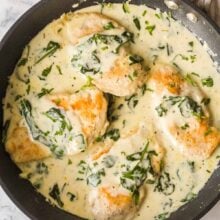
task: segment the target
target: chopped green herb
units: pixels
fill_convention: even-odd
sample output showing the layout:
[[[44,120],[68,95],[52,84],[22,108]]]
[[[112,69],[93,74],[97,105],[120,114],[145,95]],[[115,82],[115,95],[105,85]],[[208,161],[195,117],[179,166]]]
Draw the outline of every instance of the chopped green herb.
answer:
[[[158,19],[162,19],[163,16],[162,13],[155,13],[155,15]]]
[[[190,73],[195,76],[199,77],[201,76],[197,73],[193,72]]]
[[[16,101],[17,101],[21,98],[23,97],[20,95],[16,95],[15,100]]]
[[[168,212],[164,212],[166,213],[162,213],[154,217],[154,220],[166,220],[168,218],[169,214]]]
[[[149,22],[144,22],[146,23],[146,27],[144,28],[150,33],[148,34],[153,35],[153,31],[155,30],[156,26],[154,25],[149,25]]]
[[[188,166],[189,165],[191,172],[195,172],[195,162],[193,161],[187,161]]]
[[[25,66],[28,60],[29,55],[30,51],[30,47],[28,44],[27,49],[27,53],[26,57],[20,59],[17,65],[18,67],[23,66]]]
[[[42,88],[40,93],[37,94],[38,98],[40,98],[51,93],[54,89],[54,88],[49,89],[43,88]]]
[[[191,74],[188,74],[184,77],[187,82],[193,86],[196,87],[198,86],[196,82],[192,77]]]
[[[52,41],[50,41],[44,49],[43,47],[43,55],[41,55],[39,59],[34,63],[37,64],[43,60],[44,58],[52,56],[57,50],[61,48],[60,44],[56,42]]]
[[[195,42],[191,41],[188,43],[190,47],[194,47],[194,43]]]
[[[129,108],[132,109],[136,107],[138,103],[137,94],[134,94],[128,97],[125,97],[125,101],[126,101]]]
[[[215,84],[214,83],[213,79],[209,76],[210,77],[204,78],[201,80],[203,86],[210,87],[211,87]]]
[[[129,5],[126,1],[124,4],[123,2],[122,8],[125,14],[126,13],[130,13]]]
[[[172,46],[170,46],[167,42],[166,47],[167,55],[169,56],[173,53],[173,49]]]
[[[181,125],[181,129],[186,130],[188,127],[189,129],[189,125],[190,124],[186,123],[182,126]]]
[[[189,192],[186,196],[185,198],[180,201],[181,202],[185,203],[190,201],[196,198],[197,194],[193,193],[194,192]]]
[[[68,197],[71,202],[75,201],[76,197],[76,195],[70,192],[67,192],[67,195]]]
[[[72,164],[72,160],[68,159],[68,165],[71,165]]]
[[[113,140],[116,141],[120,138],[120,133],[119,129],[112,129],[110,130],[106,133],[104,135],[105,138],[108,137]]]
[[[10,125],[10,120],[6,120],[3,127],[2,136],[2,143],[5,143],[7,137],[7,133]]]
[[[27,58],[23,58],[18,62],[17,66],[18,64],[18,67],[23,66],[25,66],[26,62],[27,64],[28,59]]]
[[[164,108],[161,103],[160,105],[155,108],[155,109],[157,112],[159,117],[165,116],[167,113],[168,109]]]
[[[130,62],[131,61],[130,65],[143,62],[144,59],[140,56],[138,55],[130,55],[129,58]]]
[[[38,162],[36,166],[36,172],[39,174],[43,174],[47,175],[49,173],[48,168],[48,166],[43,162]]]
[[[142,96],[143,95],[144,95],[146,91],[153,92],[153,90],[149,88],[148,88],[146,83],[144,83],[140,88]]]
[[[209,98],[203,98],[201,101],[201,103],[205,105],[206,106],[210,104],[211,99]]]
[[[44,77],[47,77],[51,71],[52,69],[53,64],[51,64],[51,65],[43,70],[41,75]]]
[[[144,10],[142,14],[142,16],[145,16],[147,14],[147,10]]]
[[[56,65],[56,69],[57,69],[59,74],[62,75],[63,75],[63,74],[59,65]]]
[[[30,92],[31,87],[29,83],[27,86],[26,93],[29,94]]]
[[[177,54],[174,58],[174,59],[179,56],[180,58],[181,56],[182,60],[184,60],[188,61],[190,59],[188,57],[182,54]]]
[[[108,22],[105,26],[104,24],[104,29],[107,30],[114,29],[115,27],[112,22]]]
[[[141,28],[140,20],[136,17],[133,19],[133,21],[137,29],[140,30]]]
[[[191,64],[192,62],[193,64],[196,60],[196,55],[190,55]]]

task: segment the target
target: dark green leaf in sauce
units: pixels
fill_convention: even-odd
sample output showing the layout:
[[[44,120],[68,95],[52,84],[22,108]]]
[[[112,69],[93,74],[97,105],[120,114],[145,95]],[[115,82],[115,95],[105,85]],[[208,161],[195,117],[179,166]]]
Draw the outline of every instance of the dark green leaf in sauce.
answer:
[[[115,141],[117,141],[120,137],[120,133],[119,129],[112,129],[108,131],[104,134],[104,137],[107,138],[107,137]]]
[[[148,141],[147,143],[142,151],[129,155],[125,156],[128,161],[137,161],[136,165],[135,166],[128,169],[127,171],[123,172],[120,178],[120,181],[123,187],[127,189],[133,193],[133,198],[136,204],[138,203],[139,193],[139,189],[144,182],[149,176],[149,174],[155,175],[151,164],[151,157],[156,154],[155,153],[154,151],[148,151],[149,143]]]
[[[182,116],[187,118],[191,116],[192,115],[196,117],[201,118],[205,117],[205,115],[201,106],[189,96],[170,96],[168,97],[164,96],[163,98],[163,102],[158,106],[155,109],[160,117],[166,115],[170,107],[175,105],[178,104],[177,106]]]
[[[18,63],[17,65],[18,67],[23,66],[25,66],[28,61],[28,59],[30,51],[30,47],[28,44],[27,49],[27,53],[26,57],[21,58]]]
[[[60,44],[56,42],[52,41],[50,41],[44,49],[43,47],[42,55],[37,60],[35,63],[36,64],[40,63],[41,61],[47,57],[49,57],[53,55],[57,50],[61,48]]]
[[[49,196],[55,200],[60,207],[63,207],[64,204],[61,199],[61,195],[59,194],[61,194],[58,184],[56,183],[49,192]]]
[[[175,190],[175,186],[172,182],[170,176],[170,174],[166,172],[163,172],[157,179],[156,184],[154,190],[155,191],[161,192],[165,195],[171,195]]]

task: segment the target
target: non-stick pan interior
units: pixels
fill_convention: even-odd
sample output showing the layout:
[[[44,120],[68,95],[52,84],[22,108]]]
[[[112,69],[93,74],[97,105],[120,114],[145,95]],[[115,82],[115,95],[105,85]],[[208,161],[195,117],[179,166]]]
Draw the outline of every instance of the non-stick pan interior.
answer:
[[[71,6],[76,3],[76,0],[43,0],[36,5],[21,17],[15,25],[10,30],[0,44],[0,80],[1,84],[0,89],[0,100],[2,100],[5,94],[8,78],[12,72],[16,63],[20,56],[24,47],[42,28],[53,20],[57,18],[63,13],[78,9]],[[19,178],[19,171],[15,164],[11,161],[2,144],[0,148],[0,182],[6,192],[11,198],[31,219],[50,220],[59,220],[64,219],[66,220],[81,219],[69,214],[49,205],[41,195],[35,192],[34,188],[25,180]],[[219,63],[220,61],[220,30],[203,14],[202,16],[199,10],[192,7],[190,1],[182,1],[178,0],[179,8],[178,10],[172,12],[174,18],[181,20],[183,24],[200,38],[206,41],[212,51],[218,55],[212,58]],[[171,215],[170,219],[175,220],[173,219],[185,220],[198,219],[210,209],[217,201],[220,197],[220,167],[214,173],[211,178],[195,200],[185,205]],[[139,4],[145,4],[154,8],[159,8],[163,11],[168,10],[162,0],[134,0],[130,3]],[[198,18],[198,23],[193,23],[186,18],[186,13],[193,12]],[[97,0],[89,0],[80,4],[78,8],[86,7],[97,3]],[[2,125],[3,112],[1,107],[0,112],[0,124]],[[121,1],[117,0],[113,0],[109,2],[120,3]],[[2,130],[0,133],[0,137],[2,137]]]

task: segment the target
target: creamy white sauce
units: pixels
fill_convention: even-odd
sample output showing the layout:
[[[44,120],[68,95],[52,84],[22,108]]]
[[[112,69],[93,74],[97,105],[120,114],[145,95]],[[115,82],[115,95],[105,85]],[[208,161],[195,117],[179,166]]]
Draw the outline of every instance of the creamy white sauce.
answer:
[[[213,124],[220,129],[220,111],[215,107],[220,105],[220,91],[218,87],[220,83],[220,77],[212,60],[207,52],[193,34],[191,33],[177,21],[175,21],[168,15],[144,6],[129,5],[129,13],[124,12],[121,4],[104,7],[102,13],[114,19],[131,32],[135,33],[135,43],[131,45],[133,52],[143,57],[146,66],[151,67],[154,61],[161,61],[177,65],[183,74],[194,72],[200,75],[193,77],[207,97],[212,98],[209,107],[212,114]],[[86,78],[79,77],[73,71],[73,67],[66,57],[71,48],[64,44],[62,33],[63,19],[58,19],[47,26],[35,37],[25,49],[22,57],[26,57],[28,52],[28,65],[16,67],[11,77],[5,100],[4,115],[4,121],[13,118],[9,131],[18,124],[25,124],[24,120],[20,120],[18,101],[14,101],[18,94],[32,100],[34,110],[42,111],[49,108],[48,104],[35,97],[42,91],[42,88],[53,89],[52,94],[78,91],[86,82]],[[145,201],[136,215],[135,219],[164,219],[160,215],[166,217],[182,205],[195,194],[199,192],[207,181],[216,167],[218,162],[217,157],[220,153],[219,149],[208,159],[204,161],[194,159],[195,167],[194,171],[189,164],[189,159],[179,153],[163,134],[163,142],[166,149],[165,162],[165,171],[170,174],[171,183],[175,185],[175,190],[169,195],[165,195],[161,192],[156,192],[154,184],[146,184],[147,194]],[[81,160],[91,163],[90,157],[92,148],[74,156],[65,156],[61,159],[49,158],[42,161],[48,168],[48,172],[44,169],[40,174],[36,171],[36,167],[39,162],[32,162],[18,165],[22,171],[21,177],[27,178],[29,173],[29,179],[35,186],[40,184],[38,191],[46,197],[53,204],[60,206],[48,193],[54,185],[58,184],[60,192],[60,198],[63,204],[63,209],[69,212],[89,219],[93,219],[88,203],[88,194],[92,187],[85,182],[85,175],[79,173]],[[149,100],[151,92],[149,88],[143,96],[140,89],[130,103],[123,98],[116,98],[115,107],[124,104],[122,108],[114,110],[113,115],[118,116],[117,120],[111,123],[110,128],[118,128],[122,137],[129,137],[142,124],[152,129],[153,119]],[[106,174],[102,181],[110,183],[115,172],[120,170],[120,164],[124,164],[122,152],[132,153],[132,149],[126,149],[126,141],[121,140],[121,148],[116,145],[108,154],[113,154],[120,159],[120,163],[110,169],[106,169]],[[61,43],[62,49],[56,51],[53,56],[44,59],[37,65],[33,64],[38,60],[37,56],[50,40]],[[203,87],[200,80],[209,76],[213,78],[214,83],[213,87]],[[52,65],[52,69],[45,80],[39,80],[43,70]],[[100,12],[100,5],[81,10],[89,12]],[[139,18],[141,29],[137,29],[133,21],[134,18]],[[18,80],[17,75],[24,81],[30,80],[30,91],[27,95],[28,84]],[[48,129],[47,124],[37,116],[39,125]],[[141,141],[134,137],[134,142],[142,146]],[[32,67],[29,75],[27,66]],[[60,74],[56,65],[60,67],[62,74]],[[102,167],[101,162],[97,168],[93,165],[95,169]],[[134,100],[138,100],[134,108]],[[71,197],[73,193],[75,197]]]

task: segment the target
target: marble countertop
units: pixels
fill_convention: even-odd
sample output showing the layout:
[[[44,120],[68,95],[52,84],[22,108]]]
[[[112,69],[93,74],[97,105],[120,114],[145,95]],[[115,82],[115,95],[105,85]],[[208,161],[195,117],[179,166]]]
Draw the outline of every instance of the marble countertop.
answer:
[[[38,2],[40,1],[38,0],[1,0],[0,13],[0,39],[3,39],[2,38],[7,31],[20,16],[33,5]],[[0,186],[0,220],[29,220],[29,218],[22,213],[8,197],[5,193]],[[219,220],[220,218],[220,202],[219,202],[215,205],[216,206],[210,210],[201,220]]]

